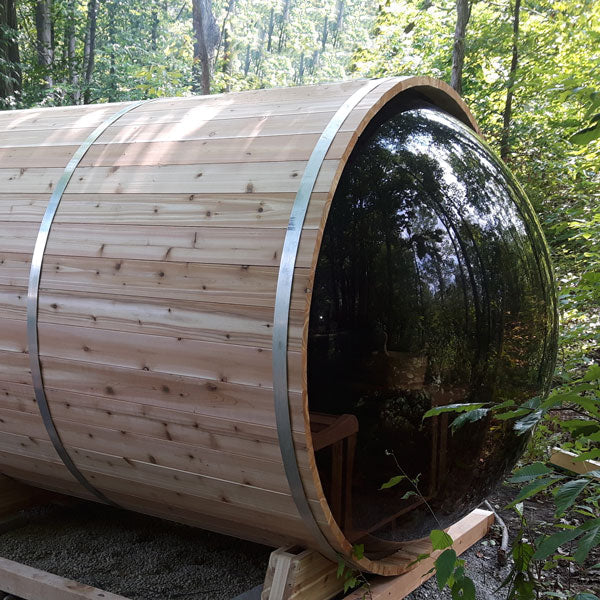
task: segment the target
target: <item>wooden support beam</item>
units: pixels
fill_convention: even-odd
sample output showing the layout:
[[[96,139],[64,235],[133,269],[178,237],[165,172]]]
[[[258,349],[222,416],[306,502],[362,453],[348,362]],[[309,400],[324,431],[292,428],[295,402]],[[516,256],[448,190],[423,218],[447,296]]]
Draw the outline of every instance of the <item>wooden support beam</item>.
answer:
[[[23,564],[0,558],[0,590],[27,600],[128,600],[127,598],[80,583],[57,576],[52,574]]]
[[[436,551],[431,557],[420,562],[410,571],[397,577],[389,578],[379,576],[374,578],[370,583],[370,587],[367,597],[371,600],[382,600],[387,599],[400,600],[416,589],[435,574],[430,572],[440,551]],[[487,534],[494,521],[494,514],[490,511],[476,509],[457,523],[450,527],[447,531],[454,541],[453,547],[458,555],[464,552]],[[343,600],[362,600],[365,594],[365,589],[359,589],[346,596]]]
[[[271,555],[263,589],[262,600],[328,600],[343,591],[343,580],[336,577],[337,565],[326,559],[313,550],[303,550],[295,547],[277,549]],[[417,563],[413,569],[402,575],[394,577],[385,577],[379,576],[372,579],[367,597],[373,600],[388,599],[400,600],[417,588],[432,575],[431,570],[438,551],[429,558]],[[494,521],[493,512],[476,509],[447,530],[454,541],[453,547],[459,555],[486,535]],[[343,600],[362,600],[365,594],[365,589],[357,589]]]
[[[577,460],[578,454],[564,450],[558,447],[554,447],[549,462],[554,465],[579,474],[585,474],[594,471],[600,472],[600,462],[591,460]]]

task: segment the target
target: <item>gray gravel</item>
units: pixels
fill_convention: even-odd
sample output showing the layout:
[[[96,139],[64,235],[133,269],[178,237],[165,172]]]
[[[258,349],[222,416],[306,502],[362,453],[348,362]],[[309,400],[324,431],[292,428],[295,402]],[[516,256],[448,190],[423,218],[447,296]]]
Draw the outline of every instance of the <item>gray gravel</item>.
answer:
[[[175,599],[198,600],[228,600],[263,582],[271,548],[233,538],[87,502],[65,507],[50,505],[25,511],[16,528],[0,533],[0,556],[68,578],[137,600],[168,600]]]

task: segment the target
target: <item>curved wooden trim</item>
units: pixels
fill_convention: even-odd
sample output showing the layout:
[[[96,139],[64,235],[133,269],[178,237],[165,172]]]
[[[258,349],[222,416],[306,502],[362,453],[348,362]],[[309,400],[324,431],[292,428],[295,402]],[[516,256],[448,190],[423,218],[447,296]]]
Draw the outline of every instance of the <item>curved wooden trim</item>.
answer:
[[[354,131],[339,163],[331,184],[319,227],[312,260],[309,287],[312,290],[316,268],[324,231],[332,201],[341,176],[351,154],[360,136],[370,122],[389,101],[409,90],[418,91],[427,97],[437,106],[444,109],[480,134],[477,124],[467,106],[454,89],[444,82],[428,77],[414,77],[396,78],[370,92],[362,103],[357,106],[355,110],[363,110],[365,101],[371,98],[371,103],[365,115]],[[318,521],[328,523],[329,529],[323,531],[332,547],[342,554],[347,562],[359,570],[387,576],[399,575],[415,567],[399,561],[392,556],[377,560],[371,560],[365,557],[359,560],[354,557],[352,544],[345,536],[334,518],[324,493],[316,464],[310,426],[307,383],[307,356],[308,330],[312,295],[307,295],[302,341],[302,360],[303,402],[306,442],[310,468],[324,518],[316,517]]]

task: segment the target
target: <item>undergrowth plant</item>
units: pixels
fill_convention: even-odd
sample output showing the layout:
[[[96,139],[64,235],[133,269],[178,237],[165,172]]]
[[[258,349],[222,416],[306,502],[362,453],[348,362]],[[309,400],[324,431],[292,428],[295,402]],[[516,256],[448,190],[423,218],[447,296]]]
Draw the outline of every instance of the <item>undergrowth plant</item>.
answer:
[[[594,591],[575,593],[544,590],[541,573],[555,568],[562,560],[591,570],[600,569],[600,564],[590,565],[588,559],[593,550],[600,547],[600,470],[579,475],[563,472],[538,460],[525,465],[515,471],[508,482],[521,486],[515,498],[506,508],[514,508],[519,512],[521,527],[513,546],[513,568],[501,586],[508,589],[507,600],[535,600],[539,598],[561,598],[567,600],[600,600]],[[514,419],[514,429],[520,434],[530,433],[538,423],[545,428],[551,423],[555,431],[569,440],[570,446],[578,450],[578,461],[600,458],[600,365],[592,364],[582,376],[557,388],[545,399],[538,397],[519,405],[509,402],[494,406],[483,403],[464,403],[436,407],[425,413],[424,419],[444,413],[458,413],[450,425],[451,430],[455,431],[466,423],[477,421],[491,414],[497,420]],[[523,502],[543,494],[552,494],[555,507],[552,533],[536,537],[530,534],[525,538],[524,531],[529,528],[523,513]]]

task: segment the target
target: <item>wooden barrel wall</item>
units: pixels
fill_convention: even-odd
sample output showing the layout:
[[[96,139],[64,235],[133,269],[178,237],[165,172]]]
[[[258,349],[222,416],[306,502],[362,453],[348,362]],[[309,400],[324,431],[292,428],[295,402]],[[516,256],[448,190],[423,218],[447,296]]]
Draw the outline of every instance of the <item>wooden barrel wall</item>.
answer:
[[[70,457],[87,480],[118,506],[273,545],[293,543],[319,547],[315,537],[298,513],[282,463],[274,412],[272,352],[273,318],[281,254],[293,204],[308,161],[321,135],[340,107],[368,82],[354,81],[335,84],[150,101],[127,112],[106,129],[84,155],[69,181],[51,228],[41,276],[38,316],[39,349],[45,392],[56,428]],[[0,472],[35,486],[96,500],[66,469],[53,447],[35,402],[28,352],[26,308],[32,253],[50,196],[74,153],[95,128],[128,103],[1,112],[0,116]],[[389,575],[404,570],[407,562],[395,556],[375,561],[355,558],[324,497],[314,460],[306,396],[306,343],[312,279],[329,204],[346,161],[363,128],[389,100],[411,88],[475,129],[476,125],[461,99],[445,84],[425,77],[382,79],[350,111],[332,141],[312,191],[294,268],[288,339],[288,394],[296,458],[311,512],[331,547],[364,569]]]

